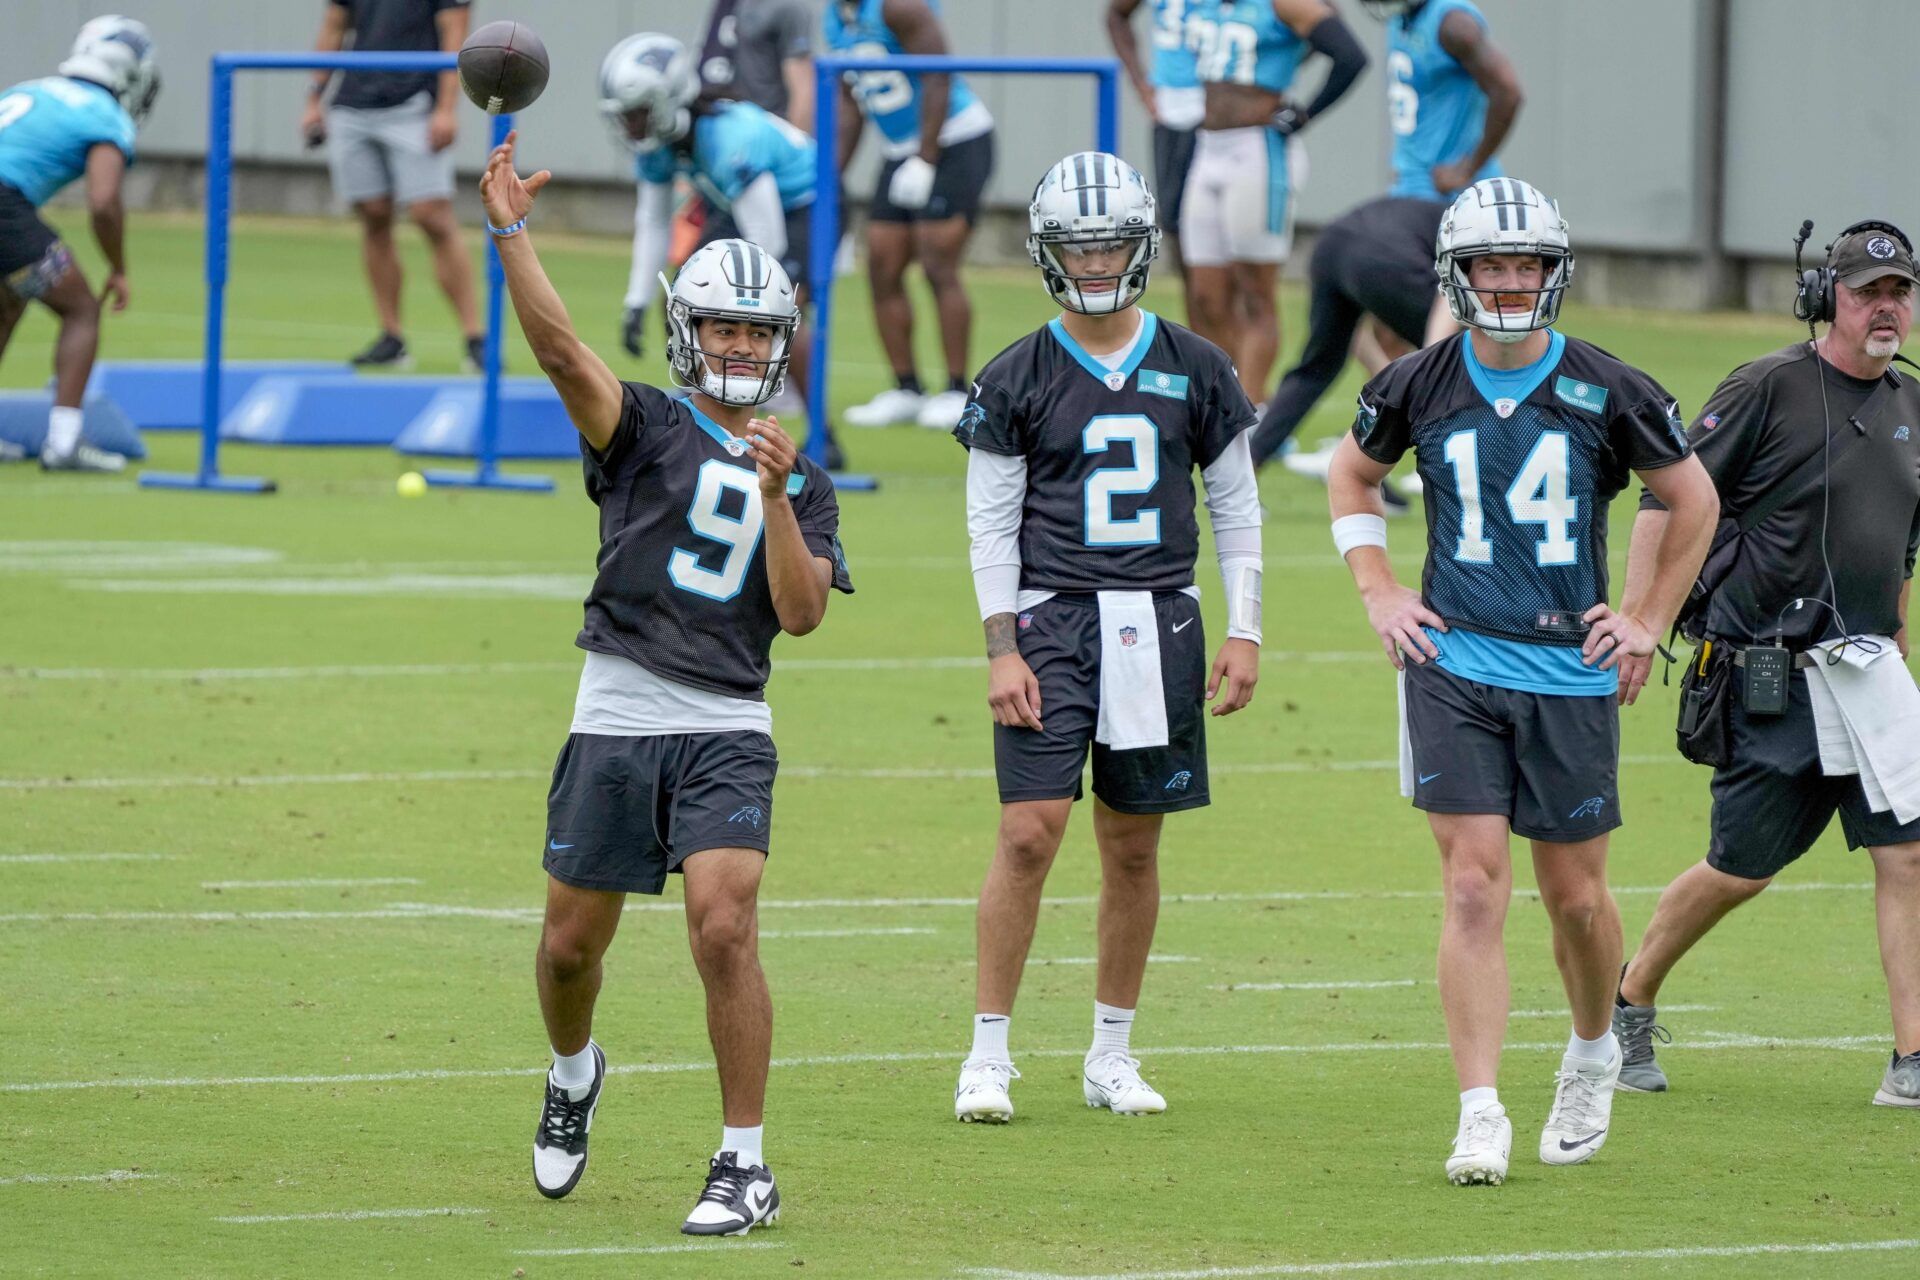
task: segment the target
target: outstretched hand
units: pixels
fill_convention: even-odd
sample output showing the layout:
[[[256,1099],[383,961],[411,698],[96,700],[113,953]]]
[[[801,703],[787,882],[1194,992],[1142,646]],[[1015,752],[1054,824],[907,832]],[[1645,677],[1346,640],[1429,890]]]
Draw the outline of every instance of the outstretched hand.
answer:
[[[514,171],[513,162],[517,133],[510,131],[505,141],[491,152],[479,184],[483,207],[489,222],[498,227],[506,227],[526,217],[538,194],[551,179],[551,171],[540,170],[524,180]]]

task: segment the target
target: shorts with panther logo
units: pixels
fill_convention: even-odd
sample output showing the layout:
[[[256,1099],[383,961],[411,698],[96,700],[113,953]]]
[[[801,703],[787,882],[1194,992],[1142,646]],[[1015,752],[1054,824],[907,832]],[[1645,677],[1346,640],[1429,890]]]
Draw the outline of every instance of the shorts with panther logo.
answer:
[[[1093,593],[1061,593],[1019,613],[1016,631],[1018,647],[1040,686],[1042,730],[994,725],[995,762],[1001,803],[1082,796],[1082,773],[1091,749],[1094,794],[1111,809],[1130,814],[1166,813],[1210,804],[1205,737],[1205,690],[1208,662],[1198,601],[1182,591],[1154,593],[1168,740],[1164,746],[1117,750],[1094,740],[1099,718],[1101,643],[1099,605]]]
[[[686,857],[713,847],[768,850],[777,755],[771,738],[762,732],[737,732],[628,736],[571,733],[556,762],[549,796],[543,865],[548,873],[564,883],[585,889],[660,894],[668,874],[679,871]]]

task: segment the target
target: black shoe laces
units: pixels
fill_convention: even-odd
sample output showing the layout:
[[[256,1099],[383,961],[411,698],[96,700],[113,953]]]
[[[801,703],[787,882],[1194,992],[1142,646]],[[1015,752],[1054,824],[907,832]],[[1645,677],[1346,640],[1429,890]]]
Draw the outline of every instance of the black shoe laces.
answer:
[[[568,1091],[555,1085],[549,1080],[540,1128],[544,1145],[559,1147],[571,1154],[578,1154],[586,1139],[591,1097],[591,1091],[577,1102],[569,1097]]]
[[[738,1202],[743,1195],[749,1171],[739,1168],[732,1153],[728,1152],[711,1160],[704,1190],[699,1198],[700,1202],[712,1202],[730,1207]]]

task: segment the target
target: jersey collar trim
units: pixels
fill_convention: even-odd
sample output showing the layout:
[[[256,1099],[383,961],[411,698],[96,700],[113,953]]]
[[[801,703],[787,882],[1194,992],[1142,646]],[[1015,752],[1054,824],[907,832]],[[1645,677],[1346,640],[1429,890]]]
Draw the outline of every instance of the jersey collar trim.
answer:
[[[693,404],[692,399],[688,398],[682,402],[690,412],[696,425],[706,434],[724,446],[734,438],[731,434]]]
[[[1106,386],[1109,370],[1085,351],[1066,329],[1061,319],[1057,317],[1048,323],[1049,331],[1064,350],[1093,377]],[[1134,346],[1126,361],[1116,372],[1124,379],[1131,379],[1144,360],[1156,336],[1157,330],[1157,317],[1152,313],[1141,309],[1142,326],[1135,339]]]
[[[1551,331],[1549,348],[1545,354],[1531,366],[1521,370],[1505,371],[1489,371],[1479,362],[1474,352],[1470,334],[1464,331],[1460,336],[1463,361],[1473,385],[1489,406],[1503,400],[1525,402],[1558,365],[1564,352],[1565,336],[1557,331]]]

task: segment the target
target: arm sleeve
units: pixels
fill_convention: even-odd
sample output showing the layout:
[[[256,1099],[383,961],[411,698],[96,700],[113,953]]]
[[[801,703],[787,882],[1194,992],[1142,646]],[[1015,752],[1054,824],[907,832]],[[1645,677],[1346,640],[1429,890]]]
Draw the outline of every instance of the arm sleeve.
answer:
[[[1248,640],[1258,645],[1262,642],[1261,597],[1262,559],[1260,526],[1215,531],[1216,552],[1228,609],[1228,638]]]
[[[971,452],[983,451],[1021,457],[1025,456],[1024,421],[1020,407],[1004,390],[989,380],[992,369],[982,373],[973,386],[973,394],[953,432],[954,437]]]
[[[671,234],[671,185],[643,181],[639,185],[636,207],[631,272],[623,305],[631,308],[646,306],[652,296],[656,279],[665,263]]]
[[[1752,461],[1768,415],[1769,394],[1765,383],[1755,384],[1737,371],[1718,386],[1687,435],[1692,449],[1707,471],[1721,497],[1722,518],[1736,518],[1759,496],[1751,479]],[[1665,510],[1664,505],[1649,491],[1643,488],[1640,503],[1641,510]]]
[[[1021,575],[1019,540],[1027,483],[1026,457],[975,449],[969,453],[967,480],[967,522],[970,541],[970,559],[981,620],[995,615],[1015,611]]]
[[[749,182],[732,203],[731,214],[743,238],[757,245],[776,261],[784,259],[788,249],[785,218],[775,177],[771,172],[763,172]]]
[[[854,591],[847,560],[838,533],[839,514],[836,495],[829,477],[819,469],[807,468],[792,474],[802,479],[801,492],[794,498],[795,518],[806,546],[814,556],[828,560],[832,567],[831,588],[851,595]]]
[[[1312,48],[1328,57],[1331,63],[1326,80],[1306,110],[1309,120],[1319,117],[1343,96],[1367,66],[1368,59],[1364,50],[1345,23],[1336,13],[1320,21],[1307,36]]]
[[[1250,432],[1242,431],[1214,461],[1203,469],[1206,508],[1217,540],[1223,531],[1259,528],[1261,523],[1259,499],[1250,445]]]
[[[1412,445],[1411,423],[1392,381],[1394,366],[1390,366],[1364,387],[1358,399],[1357,412],[1352,433],[1362,452],[1377,462],[1388,464],[1398,463]]]

